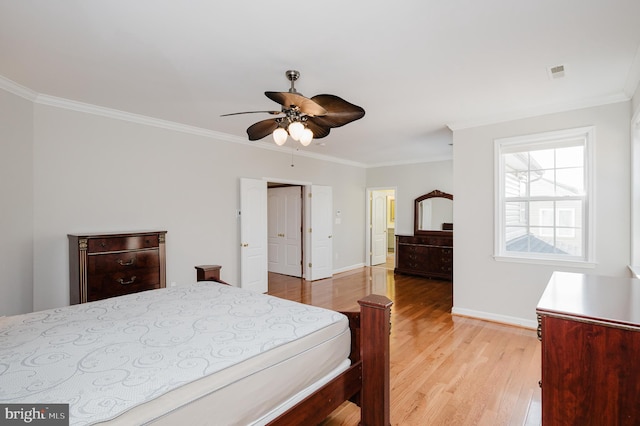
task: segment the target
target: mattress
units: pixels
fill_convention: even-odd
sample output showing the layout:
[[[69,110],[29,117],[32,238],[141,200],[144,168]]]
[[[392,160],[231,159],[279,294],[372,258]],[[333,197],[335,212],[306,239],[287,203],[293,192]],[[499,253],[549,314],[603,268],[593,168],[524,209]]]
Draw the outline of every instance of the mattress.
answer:
[[[114,424],[175,423],[175,419],[188,419],[189,424],[261,424],[294,402],[299,396],[348,367],[350,337],[347,318],[339,313],[211,282],[199,282],[194,284],[133,294],[79,305],[5,318],[0,321],[0,403],[70,403],[70,425],[96,424],[103,422]]]

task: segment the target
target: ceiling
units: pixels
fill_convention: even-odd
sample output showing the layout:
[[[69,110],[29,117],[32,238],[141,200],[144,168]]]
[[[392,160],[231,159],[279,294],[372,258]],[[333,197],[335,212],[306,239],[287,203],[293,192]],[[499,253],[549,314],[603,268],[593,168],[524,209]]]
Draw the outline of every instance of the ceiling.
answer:
[[[285,91],[290,87],[284,71],[294,68],[302,73],[295,87],[306,96],[331,93],[366,109],[366,117],[333,131],[302,150],[370,166],[452,158],[451,129],[455,129],[630,99],[640,81],[640,0],[464,0],[346,1],[300,2],[177,0],[0,0],[0,75],[38,93],[233,135],[230,140],[246,141],[246,127],[271,116],[258,114],[219,117],[228,112],[279,109],[278,105],[264,96],[264,91]],[[565,77],[550,78],[549,67],[565,65]]]

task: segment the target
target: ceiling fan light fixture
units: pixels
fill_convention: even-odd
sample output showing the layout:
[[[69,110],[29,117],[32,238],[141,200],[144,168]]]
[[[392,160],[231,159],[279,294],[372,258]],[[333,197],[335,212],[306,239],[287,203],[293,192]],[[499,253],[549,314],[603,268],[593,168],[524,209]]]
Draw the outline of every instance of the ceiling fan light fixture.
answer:
[[[273,132],[273,138],[275,143],[279,146],[281,146],[286,142],[288,134],[286,130],[284,128],[280,127]]]
[[[290,124],[289,123],[288,130],[289,134],[294,140],[299,141],[303,131],[305,130],[304,126],[301,122],[297,121],[295,121]]]
[[[285,73],[287,78],[291,83],[291,87],[288,92],[265,91],[264,94],[273,101],[281,105],[280,111],[249,111],[227,114],[222,116],[256,113],[268,113],[282,116],[275,118],[258,121],[247,128],[247,135],[251,141],[259,140],[271,134],[276,144],[280,147],[286,143],[288,136],[306,146],[310,145],[313,139],[320,139],[328,136],[332,128],[341,127],[351,122],[362,118],[365,114],[364,109],[356,105],[352,104],[337,96],[328,94],[321,94],[308,98],[299,93],[295,88],[294,84],[301,74],[297,71],[291,69]]]
[[[308,146],[311,142],[313,138],[313,133],[310,129],[306,128],[302,131],[299,141],[304,147]]]

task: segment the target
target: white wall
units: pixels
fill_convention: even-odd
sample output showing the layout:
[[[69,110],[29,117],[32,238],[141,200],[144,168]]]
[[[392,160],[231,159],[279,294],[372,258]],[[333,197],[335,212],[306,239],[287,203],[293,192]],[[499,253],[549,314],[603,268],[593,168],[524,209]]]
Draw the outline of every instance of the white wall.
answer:
[[[632,217],[631,222],[631,231],[632,235],[631,250],[631,266],[636,276],[640,276],[640,86],[639,84],[632,99],[632,122],[630,127],[631,137],[631,183],[632,187],[631,192],[631,213]]]
[[[531,326],[535,326],[535,307],[553,270],[574,271],[600,275],[629,276],[627,267],[630,255],[630,102],[615,104],[455,131],[453,136],[454,144],[454,252],[454,312]],[[595,165],[596,171],[595,205],[596,225],[596,256],[597,266],[593,269],[576,269],[520,263],[497,262],[493,259],[494,223],[494,139],[591,125],[596,127]]]
[[[0,245],[3,253],[12,253],[8,261],[0,263],[4,269],[11,267],[13,271],[3,283],[3,294],[15,295],[0,304],[0,314],[11,314],[67,305],[69,294],[68,250],[67,233],[130,231],[150,229],[167,229],[167,282],[187,283],[195,279],[194,264],[222,264],[222,278],[229,282],[239,283],[239,242],[236,212],[239,207],[239,177],[269,177],[333,186],[334,208],[342,211],[342,223],[334,226],[334,269],[341,271],[364,264],[365,168],[295,156],[295,167],[291,167],[291,154],[256,148],[246,145],[35,103],[1,92],[0,104],[18,116],[10,119],[12,126],[2,129],[2,155],[3,237]],[[10,146],[5,145],[4,138],[13,140]],[[18,304],[17,299],[29,299]]]
[[[632,98],[632,117],[638,117],[638,114],[640,114],[640,83],[637,87],[635,92]]]
[[[392,166],[377,167],[367,169],[367,177],[366,184],[368,188],[396,188],[396,220],[395,231],[396,235],[413,235],[414,199],[436,189],[454,194],[454,210],[455,206],[456,195],[453,190],[453,161],[443,161],[431,162]]]
[[[33,103],[29,101],[0,89],[0,263],[0,315],[9,315],[32,311],[33,304],[33,170],[32,163],[33,141]]]

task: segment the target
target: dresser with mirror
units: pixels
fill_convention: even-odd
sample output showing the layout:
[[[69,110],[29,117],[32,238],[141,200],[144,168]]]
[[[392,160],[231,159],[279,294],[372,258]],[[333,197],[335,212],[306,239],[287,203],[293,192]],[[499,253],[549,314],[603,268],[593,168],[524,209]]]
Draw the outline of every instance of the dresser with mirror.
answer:
[[[414,235],[396,235],[396,264],[393,272],[447,280],[451,281],[453,277],[453,195],[438,190],[434,190],[415,199],[414,204]]]

